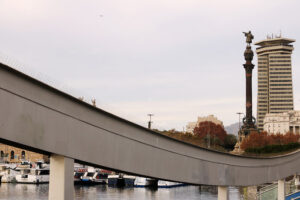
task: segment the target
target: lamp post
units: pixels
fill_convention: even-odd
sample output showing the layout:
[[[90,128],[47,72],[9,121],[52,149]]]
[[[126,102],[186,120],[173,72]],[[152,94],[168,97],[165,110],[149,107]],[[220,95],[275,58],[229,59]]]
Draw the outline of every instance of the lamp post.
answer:
[[[240,123],[240,119],[242,118],[240,118],[243,113],[242,112],[238,112],[235,114],[238,114],[239,118],[239,125],[238,136],[238,140],[241,141],[241,131],[240,130],[241,128]]]
[[[151,129],[151,125],[153,122],[151,120],[151,117],[155,115],[153,114],[148,114],[148,115],[150,118],[149,122],[148,123],[148,128]]]
[[[235,113],[238,114],[239,118],[239,130],[240,128],[240,116],[244,113],[240,112]]]

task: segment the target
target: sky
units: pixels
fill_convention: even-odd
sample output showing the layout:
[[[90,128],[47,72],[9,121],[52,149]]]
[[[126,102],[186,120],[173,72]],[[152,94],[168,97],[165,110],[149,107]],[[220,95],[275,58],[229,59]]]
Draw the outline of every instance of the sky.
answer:
[[[300,0],[212,0],[208,1],[190,0],[153,0],[149,1],[131,0],[76,0],[0,0],[0,61],[70,94],[76,97],[83,97],[88,102],[95,98],[100,108],[143,126],[147,126],[148,114],[153,112],[153,128],[183,130],[188,122],[196,121],[198,116],[214,115],[226,125],[238,122],[237,112],[245,112],[245,78],[243,53],[246,45],[242,32],[251,30],[254,36],[254,42],[265,39],[268,34],[280,35],[296,40],[292,57],[294,100],[295,109],[300,110],[300,69],[300,54],[298,43],[300,39],[299,13]],[[253,110],[256,117],[257,77],[257,60],[255,55],[253,62],[256,66],[253,72]]]

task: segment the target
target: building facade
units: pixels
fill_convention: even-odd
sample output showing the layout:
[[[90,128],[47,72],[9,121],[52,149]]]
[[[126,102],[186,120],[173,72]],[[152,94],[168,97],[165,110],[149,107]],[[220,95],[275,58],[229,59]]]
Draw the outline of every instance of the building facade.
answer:
[[[264,118],[267,113],[280,113],[289,111],[294,109],[293,100],[292,68],[291,59],[291,55],[294,48],[291,44],[296,40],[279,37],[281,38],[277,38],[267,39],[256,43],[254,43],[260,47],[257,47],[256,51],[258,58],[258,82],[257,105],[257,123],[258,129],[263,130],[263,122]]]
[[[7,145],[0,143],[0,161],[4,162],[17,163],[22,161],[20,160],[27,160],[33,162],[44,160],[44,162],[49,162],[49,157],[45,155],[29,151],[19,148]]]
[[[208,115],[210,116],[202,117],[198,117],[198,120],[195,122],[189,122],[186,126],[186,132],[191,133],[193,133],[194,129],[200,122],[209,121],[214,123],[218,125],[218,124],[224,127],[223,124],[223,122],[219,120],[213,115]]]
[[[288,132],[294,133],[296,134],[300,134],[300,111],[287,111],[289,112],[279,113],[269,113],[265,115],[264,121],[263,130],[269,133],[270,134],[275,134],[279,133],[281,134],[285,134]]]

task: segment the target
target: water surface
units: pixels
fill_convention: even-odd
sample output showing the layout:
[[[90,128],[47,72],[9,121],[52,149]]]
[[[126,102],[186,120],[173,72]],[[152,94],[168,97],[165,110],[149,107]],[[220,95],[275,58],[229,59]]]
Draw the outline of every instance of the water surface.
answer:
[[[75,199],[78,200],[96,199],[103,200],[169,200],[217,200],[217,195],[215,192],[201,191],[198,186],[189,186],[166,189],[165,188],[153,190],[144,188],[127,188],[123,189],[115,188],[111,188],[105,185],[98,185],[94,186],[75,186]],[[48,193],[49,185],[47,184],[36,185],[28,184],[16,184],[4,183],[0,185],[0,199],[19,200],[29,199],[44,200],[48,199]],[[239,191],[235,188],[230,188],[229,192],[230,194],[230,200],[241,200]]]

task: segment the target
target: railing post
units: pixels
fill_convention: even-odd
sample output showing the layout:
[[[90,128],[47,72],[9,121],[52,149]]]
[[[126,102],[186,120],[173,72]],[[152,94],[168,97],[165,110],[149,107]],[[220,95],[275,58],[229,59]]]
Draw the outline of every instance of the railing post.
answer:
[[[50,158],[50,171],[49,200],[73,200],[74,198],[74,160],[63,156],[57,155],[51,155]]]
[[[283,178],[282,180],[278,180],[278,200],[285,200],[285,181]]]
[[[225,186],[218,186],[218,200],[228,200],[228,188]]]

